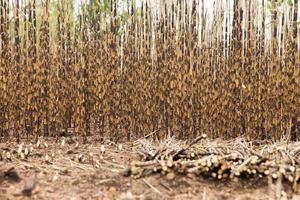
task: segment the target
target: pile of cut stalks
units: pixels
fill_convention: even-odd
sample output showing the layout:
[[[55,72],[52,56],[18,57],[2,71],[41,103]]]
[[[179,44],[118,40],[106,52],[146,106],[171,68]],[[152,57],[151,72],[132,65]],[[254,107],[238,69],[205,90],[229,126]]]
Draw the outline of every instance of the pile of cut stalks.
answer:
[[[135,161],[125,170],[124,175],[138,178],[148,176],[155,173],[168,174],[194,175],[209,178],[213,178],[219,180],[229,180],[267,178],[288,183],[295,192],[297,189],[297,185],[300,181],[300,142],[292,142],[283,141],[279,142],[261,141],[248,141],[244,138],[239,138],[229,141],[224,141],[219,139],[215,140],[211,140],[204,134],[189,142],[182,142],[171,138],[159,143],[152,142],[145,139],[140,140],[135,144],[135,149],[141,157],[141,161]]]

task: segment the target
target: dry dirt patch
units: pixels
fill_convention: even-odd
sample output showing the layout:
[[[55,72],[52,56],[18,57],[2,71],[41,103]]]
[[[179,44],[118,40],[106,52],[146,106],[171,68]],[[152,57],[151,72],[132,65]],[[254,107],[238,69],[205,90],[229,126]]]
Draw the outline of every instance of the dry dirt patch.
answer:
[[[296,198],[299,193],[299,185],[297,185],[296,191],[292,192],[292,184],[287,180],[282,180],[279,185],[278,179],[272,179],[264,177],[242,175],[233,178],[225,178],[225,171],[230,176],[229,172],[225,170],[220,179],[213,174],[216,169],[210,168],[206,174],[201,172],[202,168],[196,166],[210,167],[209,161],[204,157],[209,156],[213,159],[219,155],[232,154],[236,147],[232,146],[226,149],[224,141],[209,141],[203,137],[199,141],[181,142],[170,139],[171,142],[155,143],[145,140],[141,140],[129,143],[116,144],[110,141],[98,142],[90,142],[96,140],[91,138],[89,143],[84,144],[80,138],[75,139],[63,138],[58,140],[41,138],[38,142],[25,142],[21,144],[10,142],[0,143],[0,199],[134,199],[269,199],[270,196],[275,198],[279,189],[281,198]],[[255,166],[245,162],[247,155],[237,166],[244,165],[239,172],[243,174],[246,167]],[[172,166],[167,163],[172,156],[174,160]],[[205,159],[206,166],[202,163],[195,165],[199,161]],[[293,162],[298,162],[296,156]],[[283,149],[278,143],[277,147]],[[272,145],[268,145],[269,151]],[[290,152],[286,148],[284,152]],[[228,160],[227,165],[232,161]],[[256,151],[255,147],[250,147]],[[259,147],[262,149],[267,147]]]

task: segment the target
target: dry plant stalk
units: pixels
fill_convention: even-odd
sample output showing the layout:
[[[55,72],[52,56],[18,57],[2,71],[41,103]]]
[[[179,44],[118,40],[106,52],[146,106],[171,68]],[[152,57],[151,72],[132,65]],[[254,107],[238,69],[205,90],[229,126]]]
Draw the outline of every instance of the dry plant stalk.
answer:
[[[208,12],[208,1],[202,0],[158,0],[158,4],[148,0],[142,0],[139,8],[135,0],[122,5],[116,0],[107,1],[97,0],[82,3],[76,17],[73,2],[65,0],[52,1],[16,0],[11,3],[7,0],[0,0],[0,134],[1,138],[8,137],[12,132],[18,140],[25,136],[43,136],[67,134],[72,129],[74,133],[84,135],[97,134],[110,137],[116,140],[144,137],[147,133],[158,131],[153,137],[175,136],[182,139],[193,138],[204,133],[211,137],[219,137],[230,138],[245,135],[250,139],[255,138],[278,140],[284,138],[295,140],[300,137],[297,128],[300,124],[299,71],[300,67],[298,23],[298,1],[294,0],[291,6],[285,0],[281,5],[275,0],[272,11],[266,8],[270,3],[265,0],[246,1],[236,0],[231,4],[228,0],[213,4],[213,12]],[[267,24],[268,18],[272,18],[272,23]],[[57,12],[49,12],[53,8]]]
[[[300,154],[298,146],[299,142],[292,143],[288,144],[284,142],[280,142],[272,144],[255,144],[251,142],[247,142],[244,138],[233,139],[232,141],[212,140],[202,137],[198,139],[191,142],[187,145],[177,142],[176,146],[173,145],[176,141],[164,143],[163,145],[150,142],[146,145],[146,141],[141,141],[139,145],[135,149],[141,156],[141,161],[133,161],[130,166],[123,171],[123,176],[133,176],[139,178],[153,173],[172,174],[176,174],[193,175],[207,177],[211,177],[220,180],[228,179],[233,180],[238,178],[251,179],[258,179],[268,177],[271,182],[276,179],[276,194],[280,196],[282,189],[282,183],[287,182],[295,193],[297,190],[297,185],[300,180],[299,176],[300,168],[299,158]],[[153,151],[157,153],[153,157]],[[150,150],[147,146],[151,146]]]

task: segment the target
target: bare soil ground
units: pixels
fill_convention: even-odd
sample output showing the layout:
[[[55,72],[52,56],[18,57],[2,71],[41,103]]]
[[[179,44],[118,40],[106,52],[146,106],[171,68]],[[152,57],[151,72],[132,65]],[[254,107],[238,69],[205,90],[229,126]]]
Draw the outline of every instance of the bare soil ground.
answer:
[[[272,183],[266,179],[240,179],[236,181],[220,180],[220,181],[210,178],[205,178],[193,175],[189,176],[174,174],[154,174],[144,177],[137,178],[133,177],[125,177],[122,173],[131,162],[140,160],[139,156],[134,149],[134,143],[130,143],[116,144],[110,141],[103,140],[101,141],[91,137],[88,142],[84,145],[81,139],[64,138],[59,140],[51,139],[41,139],[37,142],[25,142],[21,145],[13,142],[0,143],[0,199],[83,199],[197,199],[268,199],[273,198],[276,191],[276,182]],[[289,185],[285,183],[281,198],[284,199],[300,199],[300,186],[295,194],[291,190]]]

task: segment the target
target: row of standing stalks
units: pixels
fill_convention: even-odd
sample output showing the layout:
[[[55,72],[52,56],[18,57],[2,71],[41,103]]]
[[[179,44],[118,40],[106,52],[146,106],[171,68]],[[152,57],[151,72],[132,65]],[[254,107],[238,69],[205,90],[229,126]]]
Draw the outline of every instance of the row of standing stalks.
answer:
[[[300,112],[300,76],[299,72],[300,64],[298,41],[298,0],[293,0],[293,3],[261,0],[248,1],[244,0],[230,0],[216,1],[211,12],[208,0],[161,0],[157,1],[143,0],[139,3],[133,0],[126,4],[121,4],[120,0],[103,1],[96,0],[81,4],[79,11],[75,12],[73,1],[63,0],[52,1],[24,0],[1,0],[0,29],[1,36],[0,65],[0,133],[2,138],[13,135],[19,140],[23,137],[56,135],[71,129],[75,130],[73,134],[110,136],[115,139],[140,137],[157,130],[157,136],[174,135],[182,139],[190,138],[205,132],[212,137],[223,137],[227,138],[245,135],[249,138],[274,139],[288,138],[293,140],[297,137],[295,128]]]

